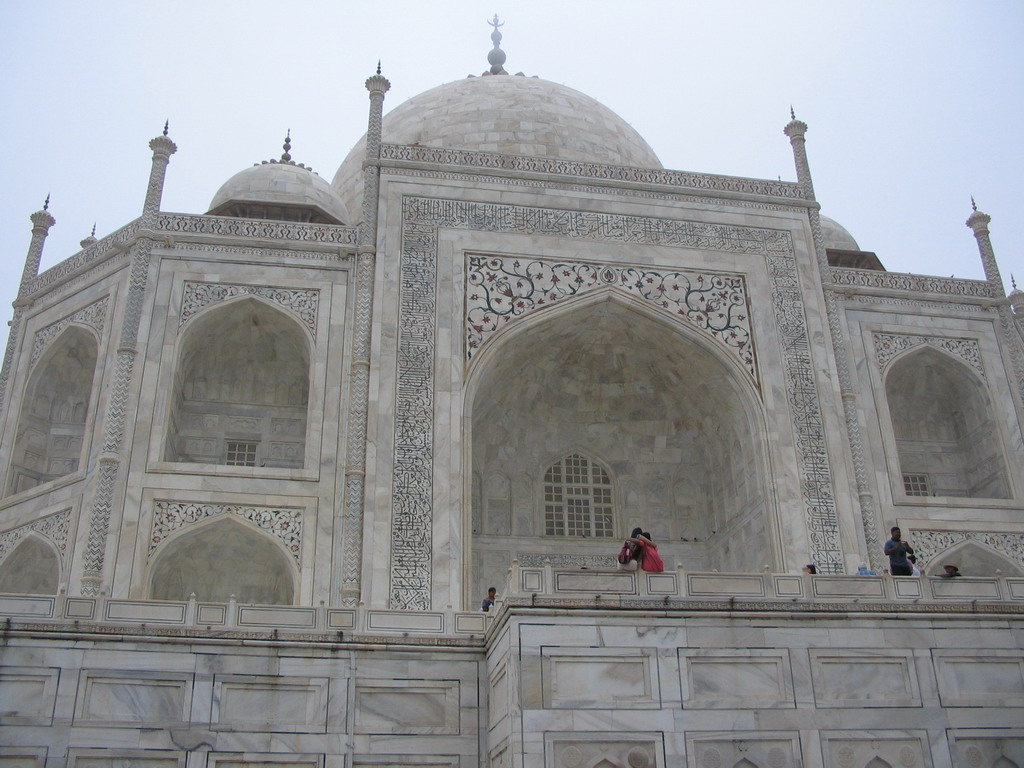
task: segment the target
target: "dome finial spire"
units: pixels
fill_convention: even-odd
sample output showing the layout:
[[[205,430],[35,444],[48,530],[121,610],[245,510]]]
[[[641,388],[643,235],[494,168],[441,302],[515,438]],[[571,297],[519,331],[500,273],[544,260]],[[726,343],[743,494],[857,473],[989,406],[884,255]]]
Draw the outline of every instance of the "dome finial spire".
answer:
[[[977,207],[976,202],[973,196],[972,194],[971,197],[972,211],[978,211]]]
[[[487,23],[494,28],[490,37],[495,47],[488,54],[488,63],[491,65],[489,70],[484,73],[493,75],[508,74],[503,67],[506,59],[506,54],[500,47],[502,36],[498,28],[503,25],[495,12],[494,18]]]
[[[48,192],[44,202],[43,211],[48,211],[48,207],[50,202],[50,193]]]
[[[288,163],[291,159],[290,150],[291,146],[290,137],[290,127],[287,131],[286,138],[283,145],[284,152],[281,157],[281,162]]]

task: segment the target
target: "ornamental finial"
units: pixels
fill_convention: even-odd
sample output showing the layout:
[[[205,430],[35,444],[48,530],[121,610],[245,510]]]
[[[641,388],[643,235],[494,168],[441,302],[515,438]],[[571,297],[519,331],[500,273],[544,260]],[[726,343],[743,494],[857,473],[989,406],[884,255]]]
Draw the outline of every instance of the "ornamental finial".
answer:
[[[94,237],[95,237],[96,231],[96,224],[95,221],[91,231],[91,236]]]
[[[48,207],[50,202],[50,193],[48,193],[44,202],[43,211],[48,211]]]
[[[795,120],[795,112],[793,107],[792,105],[790,106],[791,120]]]
[[[291,159],[290,150],[291,146],[290,137],[290,127],[287,131],[286,138],[283,145],[284,152],[281,157],[281,162],[288,163]]]
[[[1011,285],[1014,290],[1018,289],[1017,288],[1014,275],[1011,272]]]
[[[503,67],[506,59],[506,54],[500,47],[500,43],[502,39],[502,35],[498,28],[504,24],[500,21],[496,13],[492,19],[487,23],[492,26],[493,30],[490,36],[495,47],[488,54],[488,62],[491,66],[484,74],[498,75],[501,74],[508,74]]]
[[[376,74],[379,75],[381,74],[381,62],[379,59],[377,65],[376,70]]]
[[[163,129],[163,134],[164,136],[168,136],[169,128],[169,119],[168,119],[166,120],[165,121],[165,125]]]
[[[978,211],[977,206],[974,198],[972,194],[971,199],[971,203],[973,212],[974,211]]]

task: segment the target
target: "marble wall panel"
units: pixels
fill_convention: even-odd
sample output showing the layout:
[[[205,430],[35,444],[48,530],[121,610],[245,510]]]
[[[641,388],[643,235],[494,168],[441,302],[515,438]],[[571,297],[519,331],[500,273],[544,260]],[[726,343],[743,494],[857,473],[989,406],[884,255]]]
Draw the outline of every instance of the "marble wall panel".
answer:
[[[0,599],[0,615],[7,617],[17,617],[52,618],[54,609],[55,599],[51,597],[23,597],[11,595],[2,595]]]
[[[165,674],[142,671],[117,671],[84,669],[80,674],[74,718],[76,724],[92,723],[118,727],[135,727],[139,724],[172,724],[189,722],[192,676],[184,674]]]
[[[0,768],[44,768],[46,760],[47,748],[0,747]]]
[[[898,766],[902,768],[929,768],[934,765],[926,732],[922,731],[822,731],[820,735],[824,764],[830,768],[860,768],[864,766]]]
[[[1024,728],[1016,729],[950,729],[947,733],[950,749],[955,765],[973,768],[1008,768],[1024,766]]]
[[[508,666],[506,662],[501,662],[491,673],[489,679],[489,685],[488,730],[493,729],[499,725],[508,717],[510,710],[510,698],[512,694],[509,683],[508,672]]]
[[[206,768],[324,768],[324,756],[320,754],[291,754],[238,752],[234,753],[220,752],[211,752],[208,756]]]
[[[57,685],[60,672],[59,668],[24,668],[6,666],[0,668],[0,724],[48,725],[52,723]]]
[[[621,594],[632,595],[637,594],[637,586],[634,574],[629,572],[614,573],[586,571],[555,571],[554,576],[554,593],[567,592],[594,592],[610,594]]]
[[[547,647],[541,649],[543,706],[548,709],[609,709],[660,708],[661,701],[656,649]]]
[[[724,649],[680,648],[679,655],[683,708],[691,709],[795,708],[795,703],[791,664],[788,649]]]
[[[893,649],[884,651],[853,649],[809,649],[815,700],[817,707],[855,708],[876,707],[902,707],[921,706],[921,698],[913,655],[910,650]]]
[[[355,687],[355,705],[354,731],[358,734],[455,734],[460,733],[460,686],[458,680],[376,680],[357,680]]]
[[[710,596],[714,595],[764,597],[766,593],[764,581],[759,574],[742,575],[704,574],[687,574],[686,579],[687,594],[693,596]]]
[[[362,756],[356,755],[353,761],[353,768],[462,768],[463,764],[458,755],[442,756],[432,756],[384,755]],[[491,768],[496,768],[492,762]]]
[[[1004,650],[972,649],[968,650],[933,650],[933,658],[942,706],[983,707],[1024,707],[1024,650]]]
[[[321,677],[308,678],[248,675],[217,675],[214,680],[212,718],[213,727],[232,730],[278,732],[322,733],[327,731],[329,679]]]
[[[715,768],[719,767],[746,768],[778,768],[802,765],[799,733],[793,732],[744,732],[739,730],[722,732],[689,732],[686,737],[689,768]]]
[[[166,750],[84,749],[70,749],[68,755],[67,768],[184,768],[186,761],[186,753],[182,752]]]
[[[632,768],[662,768],[665,764],[663,734],[651,732],[604,732],[548,732],[544,734],[544,768],[616,768],[620,766]]]

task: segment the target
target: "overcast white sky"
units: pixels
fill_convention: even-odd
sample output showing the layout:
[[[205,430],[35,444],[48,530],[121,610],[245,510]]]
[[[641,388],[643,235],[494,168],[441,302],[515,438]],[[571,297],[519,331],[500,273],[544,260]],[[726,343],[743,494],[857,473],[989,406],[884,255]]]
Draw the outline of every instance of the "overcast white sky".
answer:
[[[368,100],[363,84],[379,60],[392,84],[384,112],[429,87],[484,71],[490,45],[488,20],[496,11],[502,19],[507,71],[539,76],[584,91],[617,112],[642,134],[669,169],[795,180],[791,151],[783,130],[791,103],[808,126],[807,145],[816,192],[824,213],[840,222],[891,271],[983,278],[975,241],[965,224],[972,196],[992,218],[992,238],[1007,290],[1012,272],[1024,288],[1024,153],[1021,148],[1024,99],[1024,4],[1018,0],[847,1],[809,0],[622,2],[553,0],[333,2],[240,0],[104,1],[0,0],[5,27],[0,52],[0,144],[8,157],[0,182],[0,315],[9,318],[30,237],[29,215],[51,194],[50,210],[57,220],[44,249],[43,270],[75,253],[95,222],[100,238],[139,216],[152,157],[147,143],[170,118],[170,136],[180,147],[168,170],[163,210],[203,214],[220,185],[237,171],[280,154],[283,135],[291,128],[294,160],[312,166],[328,181],[366,127]]]

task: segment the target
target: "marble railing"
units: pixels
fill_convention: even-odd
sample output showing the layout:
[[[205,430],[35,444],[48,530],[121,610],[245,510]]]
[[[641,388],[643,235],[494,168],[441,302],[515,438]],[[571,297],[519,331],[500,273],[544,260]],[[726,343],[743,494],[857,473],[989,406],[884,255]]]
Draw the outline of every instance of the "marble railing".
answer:
[[[495,610],[489,613],[447,609],[432,611],[401,611],[361,607],[348,609],[326,607],[254,605],[227,602],[133,600],[83,596],[0,594],[0,620],[6,619],[8,626],[61,629],[105,633],[132,632],[264,638],[268,635],[320,641],[397,637],[414,642],[430,642],[430,638],[481,638],[493,619],[509,609],[546,608],[599,610],[644,609],[723,612],[793,612],[960,613],[1024,615],[1024,578],[999,576],[950,579],[877,576],[847,576],[669,571],[660,573],[626,570],[559,569],[550,566],[524,567],[515,562],[509,572],[509,580]]]
[[[750,573],[691,572],[680,569],[657,573],[629,570],[560,569],[548,565],[524,567],[516,561],[510,571],[504,601],[518,605],[551,599],[570,598],[594,601],[607,608],[617,604],[632,607],[655,600],[662,600],[667,607],[725,609],[790,610],[794,603],[801,603],[801,609],[852,610],[867,603],[886,610],[896,603],[895,610],[949,611],[954,603],[973,607],[980,604],[991,605],[994,611],[1024,612],[1024,578],[999,576],[948,579],[935,577],[847,576]]]

